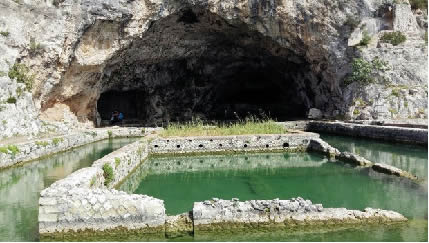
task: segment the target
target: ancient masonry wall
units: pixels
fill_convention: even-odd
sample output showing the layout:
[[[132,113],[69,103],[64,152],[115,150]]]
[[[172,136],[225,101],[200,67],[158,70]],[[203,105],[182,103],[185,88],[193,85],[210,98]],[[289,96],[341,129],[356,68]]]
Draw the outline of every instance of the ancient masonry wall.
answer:
[[[62,136],[37,140],[9,145],[0,145],[0,168],[12,166],[19,163],[33,160],[45,156],[64,151],[87,144],[109,138],[126,137],[140,137],[145,135],[145,131],[140,128],[113,128],[109,129],[94,129],[87,131],[82,131],[76,132]]]
[[[186,232],[196,230],[205,230],[218,223],[218,212],[223,218],[226,223],[233,223],[274,222],[278,223],[297,220],[303,223],[319,223],[324,224],[328,221],[334,219],[339,223],[346,222],[362,223],[381,218],[385,221],[402,221],[407,220],[402,215],[389,211],[368,209],[363,212],[343,209],[325,209],[320,205],[312,205],[311,202],[300,199],[289,201],[280,200],[264,201],[248,201],[240,204],[237,199],[227,201],[215,199],[195,204],[192,214],[193,220],[188,213],[175,216],[166,216],[164,201],[149,196],[129,194],[112,188],[124,180],[151,152],[156,154],[213,151],[232,151],[275,150],[312,149],[332,155],[340,152],[319,139],[317,134],[300,132],[296,134],[253,136],[241,136],[194,138],[156,139],[145,138],[140,141],[128,145],[94,162],[91,167],[80,169],[67,177],[54,183],[41,192],[39,202],[39,230],[41,237],[55,235],[75,231],[94,233],[106,230],[113,231],[135,231],[139,233],[174,234],[178,232]],[[104,167],[111,167],[111,173],[107,171]],[[220,150],[220,143],[224,144]]]
[[[428,130],[421,128],[411,128],[392,126],[382,126],[372,125],[356,124],[340,122],[328,122],[310,121],[307,125],[305,130],[313,132],[323,132],[349,136],[368,138],[388,141],[408,143],[415,144],[428,145]]]

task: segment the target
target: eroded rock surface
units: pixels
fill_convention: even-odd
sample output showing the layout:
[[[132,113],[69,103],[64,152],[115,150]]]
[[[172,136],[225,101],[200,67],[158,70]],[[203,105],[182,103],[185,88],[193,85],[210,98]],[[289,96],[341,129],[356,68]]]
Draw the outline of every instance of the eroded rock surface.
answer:
[[[1,116],[15,118],[0,130],[0,137],[7,137],[19,134],[38,133],[43,130],[43,123],[35,121],[30,124],[22,121],[42,115],[46,122],[60,121],[72,127],[79,122],[95,122],[98,116],[105,119],[112,107],[102,108],[104,103],[97,103],[108,92],[135,92],[137,98],[132,102],[138,104],[127,114],[152,125],[168,121],[185,120],[195,117],[210,119],[228,119],[245,116],[249,113],[268,113],[281,119],[305,116],[310,108],[316,108],[323,112],[323,117],[342,116],[353,119],[418,118],[427,116],[427,93],[418,86],[427,85],[427,49],[422,38],[425,12],[413,13],[407,1],[402,2],[373,0],[333,1],[279,1],[275,2],[202,0],[196,1],[181,1],[69,0],[51,2],[6,0],[0,3],[0,31],[5,32],[0,37],[2,84],[11,93],[1,93],[0,100],[4,103],[11,95],[18,99],[17,104],[2,104]],[[377,82],[366,86],[356,83],[342,85],[351,71],[350,63],[358,56],[369,62],[377,58],[385,62],[388,68],[374,76]],[[16,80],[12,80],[6,75],[14,62],[26,65],[34,79],[31,91],[33,102],[25,92],[16,93]],[[383,31],[402,31],[407,37],[406,42],[396,46],[377,42]],[[367,47],[356,47],[363,35],[358,30],[367,31],[373,38]],[[121,107],[129,107],[130,100],[118,101]],[[73,117],[60,115],[69,111]]]

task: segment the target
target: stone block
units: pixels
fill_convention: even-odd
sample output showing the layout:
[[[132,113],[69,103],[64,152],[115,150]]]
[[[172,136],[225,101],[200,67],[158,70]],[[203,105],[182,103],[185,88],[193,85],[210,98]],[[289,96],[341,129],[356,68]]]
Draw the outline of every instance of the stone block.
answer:
[[[39,211],[39,216],[38,218],[39,222],[57,222],[58,220],[58,215],[56,214],[40,213]]]

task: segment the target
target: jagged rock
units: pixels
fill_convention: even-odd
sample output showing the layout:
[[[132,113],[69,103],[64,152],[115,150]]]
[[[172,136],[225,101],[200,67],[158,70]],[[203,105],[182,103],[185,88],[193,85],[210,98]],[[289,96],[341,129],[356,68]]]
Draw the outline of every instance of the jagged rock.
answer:
[[[340,114],[350,118],[349,109],[356,97],[365,96],[371,115],[375,118],[418,117],[427,116],[427,95],[423,89],[412,97],[389,97],[393,90],[381,84],[369,85],[366,89],[355,85],[343,86],[343,79],[351,71],[350,62],[358,55],[371,62],[376,57],[389,62],[390,70],[376,75],[377,81],[390,80],[392,85],[418,87],[427,84],[427,51],[415,18],[408,4],[397,4],[392,0],[345,1],[311,0],[304,4],[299,0],[274,2],[219,0],[184,1],[172,0],[127,1],[79,0],[56,1],[54,5],[49,1],[20,1],[6,0],[1,2],[0,15],[9,17],[0,19],[1,30],[9,32],[8,36],[0,36],[0,71],[6,73],[16,60],[29,67],[30,73],[35,75],[31,98],[28,94],[18,98],[17,105],[2,105],[1,117],[10,117],[11,122],[0,130],[0,137],[43,132],[43,123],[36,119],[41,113],[49,121],[67,106],[74,119],[66,116],[63,121],[57,121],[72,129],[77,128],[76,122],[95,124],[98,116],[104,119],[108,111],[101,109],[98,102],[110,92],[127,92],[124,97],[145,97],[136,101],[139,107],[137,116],[147,124],[153,125],[172,120],[188,120],[195,116],[219,119],[234,118],[235,110],[240,116],[266,109],[279,118],[303,117],[311,107],[319,107],[324,116],[338,110]],[[367,46],[351,52],[347,41],[363,24],[375,41],[383,30],[397,30],[406,32],[407,42],[398,46]],[[0,80],[3,90],[15,92],[16,82],[4,77]],[[9,93],[1,92],[0,99],[3,103],[8,98]],[[352,36],[350,40],[355,44],[360,38]],[[383,104],[390,104],[379,112],[378,108]],[[68,130],[59,124],[63,133]]]
[[[404,171],[400,169],[393,166],[381,163],[375,163],[372,167],[373,170],[384,173],[394,175],[411,179],[415,180],[417,177],[406,171]]]
[[[308,116],[306,116],[310,119],[318,119],[322,118],[323,114],[322,111],[318,110],[320,109],[315,108],[311,108],[308,113]]]
[[[359,155],[349,152],[341,152],[339,156],[337,157],[347,162],[350,162],[354,164],[359,166],[363,166],[368,167],[373,165],[373,163]]]

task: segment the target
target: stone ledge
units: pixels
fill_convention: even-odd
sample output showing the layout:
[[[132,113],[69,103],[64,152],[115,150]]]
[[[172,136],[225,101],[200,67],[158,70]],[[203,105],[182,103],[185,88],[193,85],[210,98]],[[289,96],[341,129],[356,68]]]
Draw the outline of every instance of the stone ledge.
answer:
[[[314,204],[309,200],[305,200],[299,197],[288,200],[281,200],[277,199],[271,200],[254,200],[241,202],[237,199],[227,200],[222,200],[216,199],[199,202],[194,203],[193,213],[194,221],[194,232],[209,231],[215,231],[234,228],[255,228],[278,227],[284,227],[312,225],[341,224],[355,224],[389,222],[399,222],[408,221],[405,217],[398,213],[393,211],[367,208],[363,211],[355,210],[350,210],[343,208],[325,208],[320,204]]]
[[[428,143],[428,130],[419,128],[411,128],[388,126],[367,125],[338,122],[313,121],[308,123],[307,128],[308,131],[317,132],[323,132],[349,136],[361,137],[381,140],[395,142],[400,142],[405,143],[427,145]]]
[[[108,129],[95,129],[88,131],[81,131],[66,135],[47,139],[41,139],[23,143],[13,144],[20,150],[15,154],[11,152],[5,153],[0,153],[0,168],[10,167],[19,163],[31,161],[39,158],[74,148],[105,139],[121,137],[140,137],[145,135],[141,128],[112,128]]]

